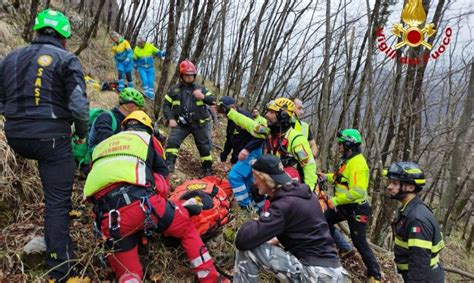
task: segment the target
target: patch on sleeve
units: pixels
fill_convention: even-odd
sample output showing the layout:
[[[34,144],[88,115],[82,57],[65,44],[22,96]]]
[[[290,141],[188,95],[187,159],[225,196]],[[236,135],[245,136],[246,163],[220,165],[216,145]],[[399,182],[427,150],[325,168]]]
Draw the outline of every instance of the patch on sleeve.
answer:
[[[303,166],[308,163],[310,157],[303,146],[304,145],[298,145],[296,146],[294,151],[296,155],[297,160],[298,159],[302,166]]]
[[[411,228],[411,232],[414,233],[421,233],[421,227],[415,226]]]

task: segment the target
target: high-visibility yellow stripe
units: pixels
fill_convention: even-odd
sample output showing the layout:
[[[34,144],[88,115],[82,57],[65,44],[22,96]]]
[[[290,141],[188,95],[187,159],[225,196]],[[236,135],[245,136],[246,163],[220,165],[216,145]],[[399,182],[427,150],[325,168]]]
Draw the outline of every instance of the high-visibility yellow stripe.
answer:
[[[439,263],[439,255],[437,255],[433,258],[431,258],[430,265],[432,267],[437,264]]]
[[[212,157],[210,154],[209,156],[205,156],[201,157],[201,161],[207,161],[205,160],[212,161]]]
[[[439,243],[434,246],[432,246],[431,251],[433,253],[437,253],[446,246],[445,245],[445,244],[443,240],[442,239]]]
[[[426,180],[424,179],[416,179],[414,180],[416,184],[421,185],[422,185],[426,183]]]
[[[174,148],[167,148],[166,151],[166,153],[170,153],[174,155],[178,155],[178,149]]]
[[[204,104],[205,103],[201,100],[197,100],[196,103],[197,106],[203,106]]]
[[[395,245],[399,246],[403,248],[407,249],[409,248],[408,243],[409,242],[406,242],[397,237],[395,237]]]
[[[174,102],[173,101],[171,97],[167,95],[165,95],[165,99],[170,103]]]
[[[438,255],[433,258],[431,258],[430,263],[430,267],[434,267],[435,265],[439,263],[439,257]],[[409,265],[406,263],[402,263],[404,264],[397,264],[397,268],[400,270],[407,270],[409,269]]]
[[[209,116],[208,118],[202,119],[201,119],[198,121],[202,124],[203,123],[205,123],[211,120],[211,119]]]
[[[418,168],[412,168],[414,169],[409,169],[403,170],[407,173],[413,174],[422,173],[422,171]]]
[[[180,101],[178,100],[174,100],[176,101],[172,101],[172,105],[175,106],[176,105],[180,105]]]
[[[397,264],[397,268],[400,270],[408,270],[408,264]]]
[[[417,247],[426,249],[431,250],[432,248],[432,242],[430,241],[418,239],[415,239],[411,238],[413,239],[408,239],[408,247]]]

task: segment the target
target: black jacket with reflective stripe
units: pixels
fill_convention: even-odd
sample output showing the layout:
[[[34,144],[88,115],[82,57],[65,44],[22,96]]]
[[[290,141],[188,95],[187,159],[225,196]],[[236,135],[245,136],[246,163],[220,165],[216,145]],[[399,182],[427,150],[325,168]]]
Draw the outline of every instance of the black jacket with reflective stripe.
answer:
[[[74,121],[76,132],[82,138],[87,135],[89,104],[86,94],[86,88],[81,64],[77,57],[63,48],[59,39],[51,36],[39,35],[30,45],[16,50],[8,54],[0,66],[0,113],[6,117],[5,130],[8,137],[23,138],[54,138],[71,135],[71,125]]]
[[[210,116],[208,111],[206,105],[213,105],[215,102],[215,96],[205,87],[196,83],[186,84],[181,82],[171,87],[170,88],[165,98],[163,106],[163,113],[167,121],[168,120],[173,119],[177,120],[180,116],[186,119],[190,123],[202,123],[206,121],[210,121]],[[197,100],[192,93],[195,89],[200,89],[205,96],[204,100]]]
[[[416,195],[404,208],[400,209],[399,218],[393,223],[393,227],[395,235],[395,245],[394,249],[395,257],[395,261],[399,272],[407,272],[409,281],[424,282],[429,279],[432,268],[439,262],[439,251],[444,247],[444,243],[439,225],[430,209],[426,206],[420,198]]]
[[[226,162],[228,154],[232,151],[231,159],[231,163],[234,164],[238,161],[238,156],[241,150],[245,148],[250,152],[259,148],[263,148],[265,140],[257,138],[252,135],[245,130],[236,125],[233,121],[229,119],[228,122],[226,132],[226,140],[223,151],[220,156],[222,162]],[[253,119],[253,116],[249,112],[242,108],[238,108],[237,111],[242,114],[248,117]]]

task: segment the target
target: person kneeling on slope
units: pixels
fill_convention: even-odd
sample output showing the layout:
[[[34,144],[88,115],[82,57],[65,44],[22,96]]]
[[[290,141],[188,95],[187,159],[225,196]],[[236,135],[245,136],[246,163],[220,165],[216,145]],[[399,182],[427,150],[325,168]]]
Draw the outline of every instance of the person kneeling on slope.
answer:
[[[258,220],[251,220],[243,224],[237,234],[235,243],[237,248],[234,270],[234,282],[259,282],[259,269],[271,270],[281,282],[345,282],[348,274],[341,265],[319,202],[308,186],[292,180],[285,172],[279,157],[272,155],[262,155],[252,166],[254,178],[260,194],[267,194],[270,200],[270,208],[262,214]]]
[[[134,111],[125,118],[122,123],[124,131],[110,137],[97,145],[92,154],[92,168],[86,180],[84,191],[84,195],[94,203],[95,227],[97,233],[107,239],[106,246],[114,252],[107,258],[120,283],[128,278],[143,278],[142,267],[139,260],[138,249],[139,232],[143,231],[146,236],[151,236],[153,232],[163,233],[163,235],[180,239],[183,248],[190,263],[200,282],[214,282],[218,281],[218,275],[210,255],[200,237],[195,227],[190,220],[188,211],[182,205],[173,203],[166,198],[169,188],[167,179],[168,169],[163,157],[164,151],[159,141],[152,135],[153,131],[152,121],[149,116],[142,111]]]

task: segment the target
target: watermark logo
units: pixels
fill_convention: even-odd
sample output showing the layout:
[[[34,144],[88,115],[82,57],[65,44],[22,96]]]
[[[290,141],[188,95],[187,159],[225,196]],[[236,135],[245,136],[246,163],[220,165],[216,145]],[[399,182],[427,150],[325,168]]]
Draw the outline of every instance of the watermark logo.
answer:
[[[428,62],[431,59],[436,60],[446,49],[450,42],[452,34],[452,30],[449,26],[444,30],[442,44],[432,51],[433,46],[427,40],[436,33],[435,25],[432,23],[425,23],[426,19],[426,13],[422,4],[422,0],[408,0],[403,9],[401,18],[404,24],[398,23],[394,25],[391,33],[401,40],[394,46],[387,44],[384,32],[383,27],[376,30],[377,40],[378,44],[377,48],[391,59],[395,60],[398,56],[396,50],[406,46],[413,48],[423,46],[425,50],[420,57],[412,57],[414,58],[400,56],[398,60],[403,64],[415,65]]]

